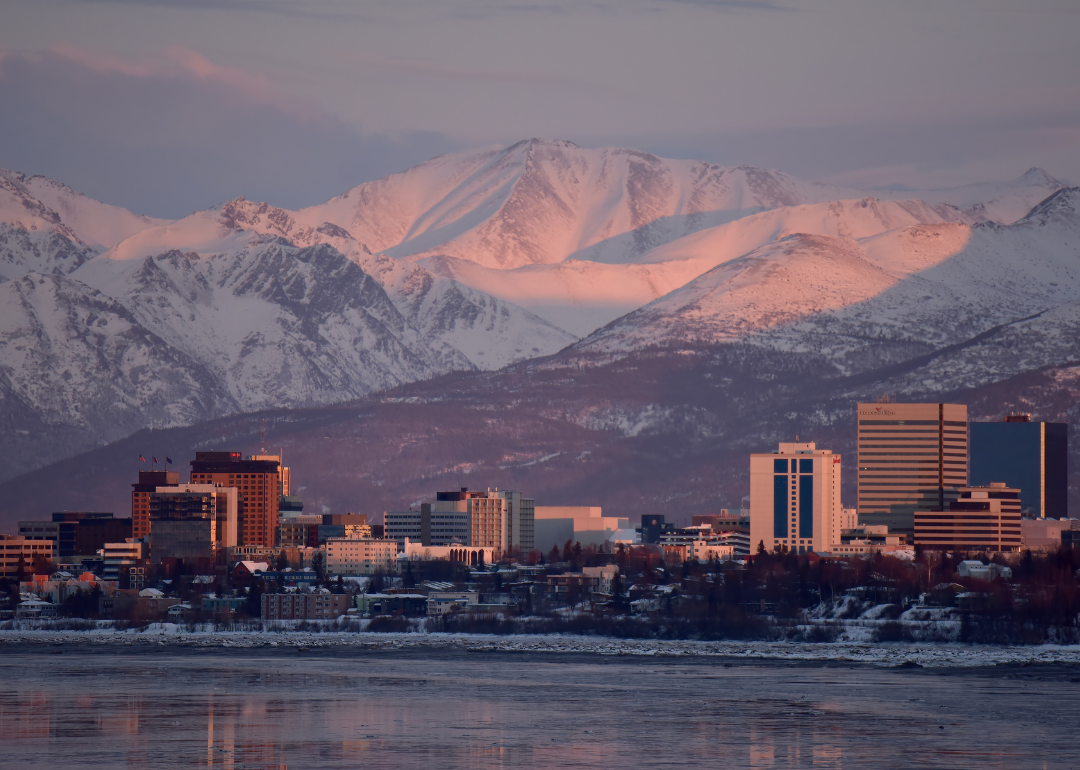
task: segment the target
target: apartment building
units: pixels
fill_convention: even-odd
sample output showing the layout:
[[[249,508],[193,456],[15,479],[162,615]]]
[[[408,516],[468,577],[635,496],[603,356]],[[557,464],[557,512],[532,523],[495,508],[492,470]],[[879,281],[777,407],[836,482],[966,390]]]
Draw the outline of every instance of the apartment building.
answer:
[[[378,572],[391,573],[396,570],[398,544],[392,540],[353,537],[355,538],[329,538],[325,545],[327,571],[331,574],[370,575]]]
[[[345,614],[352,604],[353,597],[349,594],[318,593],[263,594],[261,598],[262,619],[267,621],[278,620],[316,620],[335,619]]]

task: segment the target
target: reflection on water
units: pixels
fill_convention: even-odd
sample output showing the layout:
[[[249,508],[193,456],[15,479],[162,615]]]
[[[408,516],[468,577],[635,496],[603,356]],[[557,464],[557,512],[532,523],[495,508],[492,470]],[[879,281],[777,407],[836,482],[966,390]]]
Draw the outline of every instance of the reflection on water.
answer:
[[[755,768],[954,767],[975,764],[985,768],[1075,767],[1080,756],[1071,734],[1080,712],[1080,687],[1066,678],[1051,681],[871,669],[757,664],[729,667],[712,661],[446,653],[281,653],[201,651],[122,652],[114,649],[87,653],[5,654],[0,663],[0,764],[4,767],[101,767],[326,768],[349,767],[441,768],[730,766]]]

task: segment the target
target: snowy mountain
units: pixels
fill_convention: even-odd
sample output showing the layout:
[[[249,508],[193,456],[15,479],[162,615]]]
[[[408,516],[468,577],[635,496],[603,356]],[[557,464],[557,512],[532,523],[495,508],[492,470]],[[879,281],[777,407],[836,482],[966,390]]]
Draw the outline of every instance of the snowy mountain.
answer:
[[[434,275],[422,267],[383,255],[374,255],[347,231],[327,221],[314,226],[302,224],[290,211],[238,198],[216,209],[199,212],[181,220],[142,231],[119,244],[108,253],[109,258],[123,260],[149,256],[171,250],[209,255],[230,253],[244,248],[253,232],[280,238],[298,246],[326,245],[334,248],[379,282],[401,314],[439,356],[459,368],[462,356],[480,369],[495,369],[519,360],[553,353],[578,339],[555,324],[517,306],[463,285],[451,277]]]
[[[848,379],[919,359],[894,378],[938,390],[972,377],[987,380],[1062,361],[1078,331],[1075,192],[1036,169],[1011,182],[936,191],[861,192],[801,181],[778,171],[665,159],[626,149],[582,149],[570,143],[532,140],[511,146],[446,155],[298,212],[240,198],[176,221],[152,220],[87,198],[54,180],[0,171],[0,426],[11,438],[4,454],[10,474],[148,426],[175,426],[252,410],[330,405],[452,372],[473,372],[476,402],[490,400],[484,373],[542,358],[533,372],[578,366],[585,359],[637,361],[643,349],[737,346],[766,369],[792,356],[822,376]],[[681,407],[643,402],[602,409],[613,383],[598,381],[566,416],[578,427],[603,426],[635,436],[672,420]],[[559,396],[537,395],[558,412]],[[1021,219],[1020,207],[1046,199]]]
[[[973,385],[973,380],[1008,377],[1027,370],[1080,358],[1077,309],[1080,298],[1080,188],[1066,188],[1054,194],[1013,225],[946,223],[904,226],[861,238],[795,233],[721,264],[661,298],[599,330],[574,349],[620,355],[652,345],[739,343],[819,358],[844,377],[932,354],[939,363],[920,370],[921,384],[942,389]]]
[[[770,209],[688,235],[642,253],[626,264],[607,264],[574,260],[544,265],[531,265],[510,270],[489,269],[468,260],[432,256],[419,261],[431,272],[451,278],[494,296],[513,302],[582,336],[686,284],[715,266],[797,233],[862,238],[914,223],[971,222],[971,217],[945,203],[932,208],[918,201],[880,201],[876,197]]]
[[[57,181],[41,176],[27,176],[18,172],[0,169],[0,221],[32,231],[42,229],[58,232],[83,245],[100,250],[111,247],[133,234],[166,221],[135,214],[122,208],[102,203],[86,196]]]

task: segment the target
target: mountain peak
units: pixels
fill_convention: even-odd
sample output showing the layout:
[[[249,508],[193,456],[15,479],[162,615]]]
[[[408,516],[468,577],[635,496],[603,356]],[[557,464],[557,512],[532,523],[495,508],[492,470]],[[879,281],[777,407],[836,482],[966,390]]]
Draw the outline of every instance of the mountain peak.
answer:
[[[1045,170],[1039,167],[1031,167],[1017,180],[1031,185],[1044,184],[1050,186],[1061,186],[1061,182],[1048,174]]]
[[[1020,220],[1017,224],[1025,223],[1046,224],[1051,220],[1065,216],[1074,218],[1076,213],[1080,208],[1080,187],[1063,187],[1055,192],[1035,206],[1027,215]]]

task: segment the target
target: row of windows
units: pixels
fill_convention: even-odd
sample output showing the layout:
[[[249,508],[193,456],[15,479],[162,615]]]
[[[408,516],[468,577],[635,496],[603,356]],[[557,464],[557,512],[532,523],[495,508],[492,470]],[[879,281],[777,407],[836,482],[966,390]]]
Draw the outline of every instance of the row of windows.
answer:
[[[859,428],[859,435],[870,434],[883,434],[891,436],[897,436],[903,433],[920,434],[926,434],[939,435],[939,429],[914,429],[901,431],[894,429],[865,429]]]

